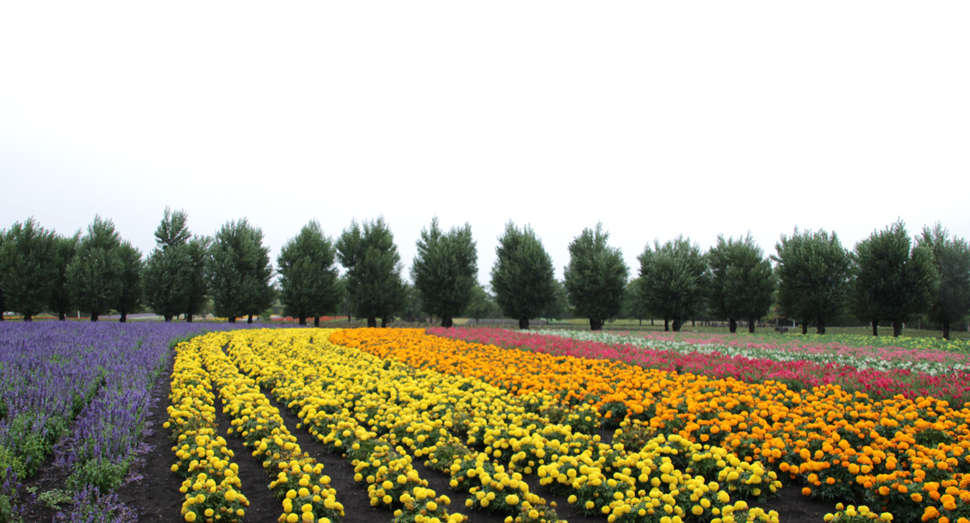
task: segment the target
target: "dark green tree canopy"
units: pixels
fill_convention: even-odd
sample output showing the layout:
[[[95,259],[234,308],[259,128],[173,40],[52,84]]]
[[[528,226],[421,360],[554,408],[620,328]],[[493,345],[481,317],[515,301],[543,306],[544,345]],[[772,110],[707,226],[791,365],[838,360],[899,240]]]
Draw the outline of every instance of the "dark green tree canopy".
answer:
[[[284,314],[297,318],[300,325],[306,325],[306,318],[323,316],[336,311],[341,299],[341,288],[338,284],[338,271],[335,265],[336,250],[330,237],[324,236],[319,224],[315,219],[302,228],[299,234],[284,244],[277,259],[280,289],[280,299],[284,307]]]
[[[551,258],[528,224],[521,231],[510,221],[506,226],[505,233],[499,239],[499,244],[496,248],[497,259],[491,271],[491,285],[496,297],[496,301],[506,317],[517,319],[521,328],[527,329],[529,319],[540,316],[545,308],[555,297],[555,278]]]
[[[653,316],[664,319],[665,331],[670,329],[670,321],[673,321],[673,330],[678,332],[684,322],[702,309],[707,291],[707,266],[698,244],[690,242],[689,238],[678,237],[661,246],[656,239],[652,250],[649,244],[638,258],[641,264],[640,271],[640,290],[641,298]]]
[[[731,333],[736,332],[736,321],[740,319],[748,320],[749,332],[754,332],[756,320],[765,316],[771,307],[775,284],[775,279],[770,260],[766,258],[749,233],[742,239],[730,238],[726,240],[723,235],[719,235],[717,245],[709,251],[707,257],[710,274],[709,306],[715,316],[729,319]]]
[[[602,224],[598,223],[595,229],[587,228],[569,244],[570,261],[565,270],[564,285],[577,317],[589,318],[591,330],[600,330],[606,320],[617,317],[622,309],[623,295],[629,274],[629,270],[624,261],[620,249],[608,247],[609,233],[602,230]]]
[[[843,247],[834,231],[830,236],[825,230],[799,232],[797,227],[791,237],[783,235],[776,245],[776,255],[772,258],[777,262],[776,273],[778,280],[778,304],[786,317],[802,323],[804,333],[811,322],[815,323],[819,334],[825,334],[826,322],[842,313],[848,296],[851,259],[850,253]]]
[[[928,250],[932,255],[932,261],[937,273],[938,284],[931,300],[929,315],[931,319],[942,324],[944,338],[949,339],[951,325],[961,322],[970,312],[970,246],[965,239],[951,236],[938,222],[933,228],[925,227],[918,241],[919,246]]]
[[[119,252],[121,241],[112,221],[102,219],[98,215],[88,228],[87,234],[80,239],[75,256],[67,268],[67,281],[71,300],[77,309],[91,313],[91,321],[97,321],[100,316],[108,313],[117,302],[122,291],[122,276],[124,269]]]
[[[53,284],[49,305],[50,311],[57,314],[59,320],[64,321],[67,315],[73,308],[67,283],[67,268],[75,256],[81,236],[80,230],[70,237],[57,237],[56,246],[56,260],[58,277]]]
[[[464,312],[468,316],[473,319],[478,323],[481,319],[494,318],[499,317],[501,312],[494,298],[481,285],[476,282],[471,291],[471,298]]]
[[[144,269],[144,263],[141,252],[127,241],[123,241],[118,248],[117,253],[121,262],[122,270],[120,278],[121,290],[113,307],[120,315],[120,322],[126,322],[128,313],[136,311],[141,305],[143,296],[142,281]]]
[[[397,312],[404,309],[407,297],[401,273],[403,268],[392,234],[382,216],[375,221],[363,223],[363,228],[354,219],[349,228],[343,232],[336,245],[339,261],[347,271],[346,277],[347,291],[352,304],[355,316],[367,318],[369,327],[376,327],[376,318],[381,317],[383,326]]]
[[[197,282],[201,282],[203,298],[205,294],[205,245],[197,245],[191,250],[188,245],[191,234],[187,227],[187,214],[182,210],[172,212],[170,208],[166,207],[163,218],[155,231],[156,247],[149,256],[146,265],[143,285],[145,299],[149,307],[167,321],[180,314],[187,313],[197,313],[191,305],[191,298]],[[198,247],[203,247],[201,253],[197,252]]]
[[[643,319],[650,319],[652,315],[642,298],[639,290],[641,286],[640,278],[634,278],[629,281],[624,290],[622,317],[629,319],[635,319],[639,321],[642,326]]]
[[[217,316],[226,317],[230,323],[234,323],[237,317],[248,316],[248,322],[252,323],[252,317],[258,315],[272,304],[275,292],[271,283],[272,269],[268,253],[269,249],[262,245],[263,235],[261,230],[251,225],[245,218],[238,221],[229,221],[217,232],[210,246],[206,265],[210,290],[212,295],[214,311]]]
[[[416,242],[417,250],[411,269],[411,277],[418,292],[425,312],[440,318],[442,327],[452,327],[453,318],[461,313],[471,300],[471,292],[476,283],[478,269],[476,244],[472,237],[471,226],[467,223],[461,228],[453,227],[446,233],[441,230],[437,217],[434,216],[429,229],[422,229],[420,239]]]
[[[856,244],[854,260],[855,264],[852,298],[853,313],[861,320],[872,320],[873,332],[877,334],[877,323],[882,320],[892,322],[895,336],[901,335],[902,323],[927,310],[932,296],[936,291],[937,277],[932,260],[932,252],[926,247],[914,247],[901,219],[884,230],[875,232],[870,237]]]
[[[30,321],[48,305],[52,289],[52,283],[58,279],[56,244],[57,240],[54,231],[49,231],[39,226],[32,216],[24,222],[16,222],[6,233],[0,249],[0,288],[3,292],[6,308],[19,313],[23,316],[24,321]]]

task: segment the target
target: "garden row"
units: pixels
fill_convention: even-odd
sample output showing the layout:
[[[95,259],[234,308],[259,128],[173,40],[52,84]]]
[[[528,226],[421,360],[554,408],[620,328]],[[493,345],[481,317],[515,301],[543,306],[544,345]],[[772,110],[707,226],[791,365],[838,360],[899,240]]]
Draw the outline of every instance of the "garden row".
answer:
[[[732,497],[767,497],[778,487],[774,472],[731,456],[725,448],[693,443],[677,436],[658,436],[630,451],[621,443],[607,445],[579,429],[589,429],[593,411],[583,408],[566,410],[551,395],[517,397],[478,379],[420,370],[327,342],[328,330],[236,331],[214,340],[199,364],[210,368],[224,357],[221,345],[235,366],[228,374],[235,376],[219,387],[227,408],[245,432],[281,430],[270,415],[255,407],[239,408],[231,400],[252,379],[299,415],[302,425],[330,452],[345,453],[357,469],[356,481],[366,484],[372,505],[393,509],[395,522],[461,520],[462,515],[445,511],[449,499],[430,490],[411,464],[412,457],[425,458],[427,466],[449,476],[452,490],[473,493],[465,508],[498,512],[519,523],[558,520],[550,504],[530,490],[524,476],[532,476],[551,493],[564,495],[584,513],[608,515],[609,521],[680,521],[686,517],[709,521],[777,521],[777,514],[768,514]],[[276,451],[270,443],[263,466],[276,470]],[[210,370],[213,383],[219,382],[218,371]],[[295,480],[290,475],[280,474],[278,481]],[[205,397],[202,389],[185,397]],[[181,453],[200,455],[191,446]],[[263,399],[250,395],[256,406]],[[236,368],[249,378],[238,378]]]
[[[970,400],[970,356],[960,353],[929,349],[918,349],[859,347],[836,342],[809,344],[796,341],[784,343],[746,341],[745,338],[689,337],[659,334],[631,335],[569,331],[544,331],[528,333],[494,329],[435,329],[427,331],[435,335],[559,356],[570,356],[592,359],[610,359],[645,368],[691,373],[720,378],[729,378],[752,383],[761,383],[772,380],[786,384],[791,390],[836,384],[848,392],[862,392],[874,399],[890,398],[899,395],[912,399],[922,396],[936,397],[961,405]]]
[[[0,521],[16,521],[24,515],[30,500],[23,482],[34,477],[45,467],[58,467],[68,471],[66,483],[51,496],[62,503],[71,500],[61,514],[66,518],[106,517],[111,520],[132,516],[131,509],[119,503],[112,493],[123,482],[140,441],[153,383],[166,366],[172,340],[187,337],[201,331],[201,326],[186,324],[123,325],[45,322],[33,324],[0,324],[0,515]]]
[[[589,405],[603,417],[598,421],[612,427],[622,420],[615,439],[639,446],[658,436],[677,436],[692,442],[722,446],[739,459],[778,474],[782,481],[803,484],[805,494],[829,500],[866,504],[881,512],[890,512],[902,521],[955,521],[970,516],[970,454],[969,409],[953,409],[947,401],[928,397],[905,398],[901,395],[876,401],[861,392],[849,393],[837,385],[823,385],[796,391],[774,380],[751,384],[729,377],[722,378],[645,368],[607,359],[594,359],[502,348],[426,335],[420,330],[369,331],[347,330],[332,334],[330,341],[422,369],[480,379],[526,398],[536,395],[552,396],[567,406]]]

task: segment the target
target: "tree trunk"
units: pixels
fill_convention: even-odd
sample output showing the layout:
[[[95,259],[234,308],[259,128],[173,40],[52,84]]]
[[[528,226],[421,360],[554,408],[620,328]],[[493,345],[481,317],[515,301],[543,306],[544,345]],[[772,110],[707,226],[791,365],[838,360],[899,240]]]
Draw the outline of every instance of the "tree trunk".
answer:
[[[192,323],[194,315],[191,313],[186,313],[185,316],[185,321],[188,323]]]
[[[233,315],[233,317],[228,318],[228,323],[234,324],[236,323],[236,319]]]
[[[802,322],[802,333],[803,335],[807,335],[808,329],[808,322],[806,321],[804,322]]]
[[[386,327],[388,322],[386,317],[382,317],[381,320],[381,328],[385,328]]]
[[[170,315],[165,315],[163,316],[165,324],[166,323],[170,323],[172,320],[172,316]]]
[[[892,322],[893,330],[893,337],[897,337],[901,336],[903,327],[903,325],[901,321],[894,321]]]
[[[58,320],[61,321],[66,321],[66,313],[64,312],[59,312],[58,316]],[[1,317],[3,315],[1,314],[0,314]]]
[[[826,334],[826,329],[825,322],[823,319],[817,319],[817,334],[822,335]]]
[[[375,328],[377,327],[377,323],[376,318],[375,316],[368,316],[367,321],[367,327],[370,328]]]
[[[669,332],[670,328],[669,327],[669,319],[665,317],[664,320],[664,330],[665,332]]]
[[[126,323],[127,319],[127,312],[122,312],[120,315],[119,323]]]
[[[871,323],[872,325],[872,335],[874,336],[878,336],[878,320],[873,319]]]
[[[644,320],[640,319],[639,320],[639,326],[642,326],[642,321]]]
[[[604,320],[594,319],[591,318],[589,321],[590,321],[591,330],[594,331],[601,331],[604,324]]]
[[[944,321],[942,326],[943,328],[943,338],[947,340],[950,340],[950,325],[949,321]]]
[[[23,318],[23,321],[26,322],[32,322],[32,315],[28,314],[25,314]]]
[[[442,316],[441,321],[441,327],[447,328],[451,328],[453,325],[453,318],[450,316]]]
[[[92,313],[90,319],[91,322],[97,322],[99,317],[99,314],[95,313]]]
[[[320,319],[320,317],[319,316],[315,316],[314,319],[314,327],[319,327]]]
[[[680,318],[674,318],[672,328],[674,332],[680,332],[681,328],[683,324]]]
[[[654,326],[654,320],[655,319],[651,318],[651,326]]]
[[[298,319],[298,325],[303,326],[304,326],[308,323],[306,323],[306,318],[302,316],[299,316]]]
[[[749,333],[755,333],[756,322],[756,318],[750,317],[748,319],[748,327]]]
[[[729,317],[729,332],[733,334],[736,333],[737,329],[737,323],[736,319],[732,318]]]
[[[696,326],[695,319],[693,318],[691,318],[692,327],[695,327]]]
[[[529,328],[529,318],[520,318],[519,321],[519,326],[520,330],[528,330]]]
[[[251,313],[248,317],[247,324],[252,324],[253,322],[253,316]]]

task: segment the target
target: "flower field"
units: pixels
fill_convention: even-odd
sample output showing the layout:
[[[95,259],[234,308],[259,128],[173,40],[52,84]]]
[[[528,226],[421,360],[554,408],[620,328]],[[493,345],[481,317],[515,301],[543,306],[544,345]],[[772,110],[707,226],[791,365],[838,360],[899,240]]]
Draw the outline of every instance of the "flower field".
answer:
[[[18,521],[18,507],[29,495],[22,481],[55,463],[71,471],[64,487],[77,499],[61,512],[63,521],[135,521],[139,504],[121,505],[116,496],[139,446],[152,384],[173,368],[159,437],[168,439],[152,455],[166,464],[156,480],[170,490],[166,521],[237,522],[243,521],[445,523],[488,521],[535,523],[588,518],[610,522],[681,522],[786,521],[785,515],[759,508],[785,485],[839,509],[827,521],[970,521],[970,444],[967,405],[912,392],[913,381],[898,381],[896,395],[848,390],[835,380],[804,387],[766,375],[769,364],[739,378],[722,370],[749,361],[784,364],[799,372],[797,346],[742,345],[734,339],[692,344],[681,339],[639,341],[632,336],[526,334],[494,330],[344,329],[242,329],[206,333],[191,325],[48,324],[0,326],[1,454],[6,472],[0,521]],[[875,370],[857,364],[878,350],[845,344],[821,348],[799,341],[818,367],[833,366],[822,353],[842,353],[842,381]]]

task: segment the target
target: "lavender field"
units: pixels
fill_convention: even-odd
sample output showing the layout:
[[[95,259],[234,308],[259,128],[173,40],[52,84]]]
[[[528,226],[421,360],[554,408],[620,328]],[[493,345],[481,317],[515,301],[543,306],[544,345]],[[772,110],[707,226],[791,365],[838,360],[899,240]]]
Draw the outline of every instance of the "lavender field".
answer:
[[[25,506],[38,495],[24,485],[48,466],[56,466],[68,472],[62,486],[54,492],[59,494],[59,521],[123,521],[133,516],[131,509],[118,502],[113,493],[126,477],[133,456],[140,444],[152,386],[161,373],[171,365],[171,348],[175,342],[208,330],[223,329],[228,325],[177,323],[101,323],[47,322],[23,323],[0,322],[0,494],[0,522],[20,521]]]

